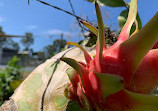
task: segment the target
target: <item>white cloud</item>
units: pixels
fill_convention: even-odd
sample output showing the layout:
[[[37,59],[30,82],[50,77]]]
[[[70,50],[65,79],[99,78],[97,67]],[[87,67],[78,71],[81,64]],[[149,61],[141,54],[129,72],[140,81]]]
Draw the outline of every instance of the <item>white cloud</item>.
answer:
[[[0,22],[4,22],[5,20],[5,18],[0,16]]]
[[[31,26],[27,26],[27,29],[31,30],[39,28],[35,25],[29,25]]]
[[[65,36],[69,36],[69,37],[73,35],[69,32],[65,31],[64,31],[57,29],[51,29],[53,30],[49,30],[44,32],[45,34],[54,35],[59,35],[63,33]]]

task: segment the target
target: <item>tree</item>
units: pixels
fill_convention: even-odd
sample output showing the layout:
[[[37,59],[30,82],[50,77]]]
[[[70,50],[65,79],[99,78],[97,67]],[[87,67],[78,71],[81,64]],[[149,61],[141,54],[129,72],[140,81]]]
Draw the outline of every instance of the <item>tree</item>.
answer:
[[[26,35],[26,37],[23,37],[21,40],[22,43],[25,48],[23,49],[25,50],[29,50],[29,47],[34,43],[33,34],[28,32],[24,35]]]
[[[37,53],[36,51],[38,59],[40,60],[44,60],[45,58],[45,56],[43,52],[39,51]]]
[[[12,39],[13,38],[0,37],[0,47],[11,48],[9,49],[19,50],[20,49],[19,44]],[[0,34],[5,34],[2,29],[1,25],[0,28]]]
[[[12,45],[13,47],[12,48],[16,50],[19,50],[20,49],[19,44],[13,41]]]
[[[8,38],[2,37],[0,37],[0,47],[2,47],[5,43],[7,39]],[[5,34],[3,31],[1,25],[0,28],[0,34]]]
[[[49,45],[45,47],[44,50],[46,58],[49,58],[53,56],[53,45]]]
[[[56,39],[53,43],[53,51],[56,53],[60,52],[62,48],[64,48],[66,44],[66,40],[64,40]]]
[[[65,46],[66,44],[66,40],[62,39],[58,39],[54,40],[52,45],[49,45],[45,47],[45,51],[46,51],[47,58],[49,58],[53,56],[57,53],[61,51]]]
[[[7,38],[5,44],[3,44],[3,47],[8,48],[15,50],[19,50],[20,49],[19,44],[12,39],[11,38]]]

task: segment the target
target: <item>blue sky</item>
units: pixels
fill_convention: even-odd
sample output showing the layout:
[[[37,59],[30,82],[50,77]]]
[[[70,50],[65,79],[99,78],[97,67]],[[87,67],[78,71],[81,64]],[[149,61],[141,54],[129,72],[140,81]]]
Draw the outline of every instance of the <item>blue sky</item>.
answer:
[[[52,44],[53,40],[59,38],[58,34],[62,33],[63,31],[65,35],[64,38],[70,41],[74,41],[76,42],[84,38],[79,36],[78,32],[79,28],[76,22],[75,18],[62,12],[47,6],[40,3],[35,0],[30,0],[30,5],[27,4],[27,0],[0,0],[0,26],[2,26],[4,31],[6,34],[23,35],[27,32],[32,32],[35,36],[35,42],[33,46],[30,46],[36,51],[42,51],[44,46],[49,45],[47,44]],[[152,17],[158,10],[158,0],[138,0],[138,11],[143,25],[145,25]],[[77,15],[84,18],[88,17],[89,21],[96,22],[96,18],[95,14],[94,5],[84,0],[71,0],[75,10],[76,14]],[[102,7],[101,7],[104,23],[111,27],[112,29],[117,30],[119,29],[118,24],[117,18],[121,11],[125,9],[126,8],[112,8],[106,6]],[[44,1],[69,11],[71,12],[71,9],[68,0],[42,0]],[[17,41],[20,41],[20,38],[16,38],[13,40]],[[51,35],[55,35],[51,37],[50,38]]]

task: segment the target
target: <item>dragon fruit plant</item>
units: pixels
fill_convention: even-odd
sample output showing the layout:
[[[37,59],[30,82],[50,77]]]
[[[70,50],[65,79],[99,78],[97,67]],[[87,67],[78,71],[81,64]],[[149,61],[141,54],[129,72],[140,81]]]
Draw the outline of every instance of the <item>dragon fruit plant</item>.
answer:
[[[70,65],[73,68],[67,69],[67,73],[71,83],[68,83],[64,92],[67,98],[73,101],[77,101],[79,105],[83,110],[88,111],[158,111],[158,97],[151,94],[158,85],[158,50],[153,48],[154,44],[158,41],[158,12],[141,30],[137,30],[130,36],[130,31],[131,27],[136,20],[137,10],[137,0],[131,0],[129,12],[127,21],[122,30],[119,36],[118,41],[108,49],[105,44],[105,39],[104,28],[100,10],[98,5],[99,4],[95,3],[96,12],[98,23],[98,29],[93,26],[85,21],[81,21],[81,23],[91,30],[97,37],[96,50],[96,54],[93,58],[87,53],[85,49],[76,43],[72,42],[68,42],[68,44],[76,46],[82,50],[84,54],[86,63],[69,58],[63,57],[60,59]]]

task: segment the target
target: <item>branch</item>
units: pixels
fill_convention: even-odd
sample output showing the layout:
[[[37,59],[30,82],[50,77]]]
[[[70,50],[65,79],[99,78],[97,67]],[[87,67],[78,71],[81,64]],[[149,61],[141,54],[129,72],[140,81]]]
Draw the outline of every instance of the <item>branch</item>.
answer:
[[[40,0],[35,0],[41,3],[49,6],[61,11],[66,13],[77,18],[78,19],[83,20],[85,20],[80,17],[70,12],[60,8],[56,6],[52,5]]]
[[[76,19],[80,28],[81,28],[81,32],[84,37],[85,37],[84,33],[84,29],[80,22],[78,18],[76,16]],[[72,10],[73,14],[76,15],[72,4],[71,1],[72,0],[68,0]]]
[[[26,36],[14,35],[12,35],[0,34],[0,37],[26,37]]]

